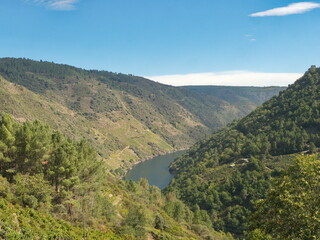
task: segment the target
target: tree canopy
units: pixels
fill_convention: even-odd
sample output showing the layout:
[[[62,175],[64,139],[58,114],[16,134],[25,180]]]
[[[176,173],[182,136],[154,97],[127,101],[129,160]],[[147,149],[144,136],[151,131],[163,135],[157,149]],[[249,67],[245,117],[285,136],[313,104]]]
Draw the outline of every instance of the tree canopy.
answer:
[[[268,194],[266,199],[261,200],[257,203],[256,210],[251,218],[250,227],[252,231],[249,235],[253,236],[256,232],[261,231],[265,235],[269,235],[274,239],[290,239],[303,240],[320,239],[320,155],[313,155],[311,156],[300,156],[295,160],[295,164],[287,169],[283,176],[276,179],[274,188]]]
[[[316,152],[320,145],[320,130],[319,126],[320,120],[320,68],[312,67],[303,76],[287,89],[265,103],[247,116],[218,131],[206,139],[198,143],[171,165],[170,170],[176,175],[166,191],[176,191],[181,199],[191,207],[197,204],[201,209],[207,211],[215,228],[221,230],[232,233],[238,236],[242,236],[248,225],[248,217],[254,209],[254,202],[259,199],[263,199],[272,185],[271,178],[277,176],[292,162],[296,154]]]

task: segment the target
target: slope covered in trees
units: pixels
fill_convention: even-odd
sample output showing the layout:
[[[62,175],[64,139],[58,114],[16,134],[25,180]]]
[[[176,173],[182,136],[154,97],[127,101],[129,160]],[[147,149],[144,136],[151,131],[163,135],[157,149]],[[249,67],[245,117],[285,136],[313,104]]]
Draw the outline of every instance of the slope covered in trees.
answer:
[[[185,88],[202,94],[211,95],[217,97],[224,100],[233,105],[234,105],[244,113],[248,114],[254,110],[255,108],[279,93],[279,91],[282,91],[286,89],[286,87],[243,87],[221,86],[186,86],[182,88]]]
[[[279,240],[286,239],[320,239],[320,201],[319,197],[320,191],[320,159],[318,154],[306,157],[298,156],[293,165],[288,168],[280,178],[276,179],[274,188],[268,193],[267,198],[258,202],[255,213],[250,220],[250,231],[248,235],[248,240],[258,240],[275,239]]]
[[[303,76],[287,89],[265,103],[250,114],[239,121],[233,123],[215,133],[207,139],[198,143],[186,154],[172,164],[170,170],[176,174],[167,191],[176,191],[180,199],[192,208],[199,208],[206,212],[214,228],[232,233],[237,236],[242,236],[247,227],[248,217],[253,210],[256,201],[265,197],[271,186],[271,178],[278,176],[292,160],[297,153],[315,152],[320,145],[320,69],[313,66]]]
[[[193,239],[197,240],[206,239],[231,240],[232,236],[214,231],[211,226],[197,220],[198,216],[172,194],[165,195],[157,188],[149,185],[147,181],[142,179],[139,183],[130,182],[124,182],[107,173],[103,162],[97,158],[97,153],[83,140],[76,142],[65,137],[59,132],[55,131],[37,121],[20,124],[16,122],[8,115],[4,114],[0,121],[0,238],[5,239],[130,239]]]
[[[108,160],[109,167],[115,168],[126,168],[136,161],[160,154],[186,148],[217,128],[225,125],[234,119],[247,114],[248,110],[257,105],[255,100],[252,104],[247,104],[248,108],[238,106],[231,102],[214,95],[160,84],[140,77],[103,71],[89,71],[65,65],[21,59],[3,58],[0,62],[0,110],[12,114],[14,118],[20,121],[39,119],[54,128],[64,132],[69,137],[79,139],[83,137],[99,151],[100,156]]]

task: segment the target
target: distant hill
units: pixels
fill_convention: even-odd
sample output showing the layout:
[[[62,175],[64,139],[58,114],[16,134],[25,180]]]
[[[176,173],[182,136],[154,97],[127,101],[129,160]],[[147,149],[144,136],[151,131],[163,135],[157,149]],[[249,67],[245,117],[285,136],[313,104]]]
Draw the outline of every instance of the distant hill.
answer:
[[[207,212],[215,229],[230,232],[239,237],[243,236],[243,232],[247,229],[248,217],[253,210],[254,203],[258,200],[264,198],[271,186],[271,178],[279,175],[292,161],[295,155],[299,154],[316,152],[320,146],[320,69],[313,66],[302,77],[277,96],[270,99],[247,116],[238,121],[231,124],[227,127],[221,129],[205,140],[199,142],[186,154],[172,164],[171,169],[175,176],[167,190],[177,192],[181,199],[191,207],[197,207]]]
[[[270,93],[263,88],[248,89],[250,97],[243,96],[246,89],[239,88],[239,98],[244,98],[243,103],[240,104],[228,97],[221,98],[222,94],[213,94],[192,89],[167,86],[136,76],[104,71],[85,70],[66,65],[26,59],[2,58],[0,62],[0,112],[7,112],[19,121],[32,120],[38,119],[63,132],[72,138],[78,139],[84,137],[95,147],[111,168],[127,168],[136,161],[148,158],[152,156],[187,148],[194,143],[220,127],[225,125],[235,119],[245,115],[263,101],[263,96],[269,97],[273,94],[277,94],[283,88],[274,88]],[[233,96],[236,100],[237,88],[230,88]],[[227,91],[228,87],[222,90]]]
[[[279,91],[282,91],[286,89],[286,87],[276,87],[272,86],[268,87],[243,87],[221,86],[186,86],[182,88],[185,88],[202,94],[211,95],[217,97],[235,106],[243,112],[245,113],[249,113],[255,109],[255,108],[271,98],[279,93]]]

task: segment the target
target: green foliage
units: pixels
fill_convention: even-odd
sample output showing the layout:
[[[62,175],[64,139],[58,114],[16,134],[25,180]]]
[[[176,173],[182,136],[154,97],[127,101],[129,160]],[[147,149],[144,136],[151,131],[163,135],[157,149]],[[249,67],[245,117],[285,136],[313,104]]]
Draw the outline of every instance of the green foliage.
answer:
[[[132,205],[129,209],[128,213],[125,219],[124,224],[125,224],[121,231],[123,235],[130,235],[135,237],[138,239],[144,239],[144,238],[146,234],[146,227],[149,221],[148,220],[146,209],[142,206],[138,206]]]
[[[256,229],[247,234],[246,239],[249,240],[274,240],[271,236],[263,232],[259,229]]]
[[[204,94],[209,95],[220,98],[229,103],[236,106],[239,109],[245,113],[248,114],[258,106],[259,106],[271,98],[279,93],[279,91],[282,91],[286,89],[285,87],[241,87],[219,86],[185,86],[184,88],[197,92]]]
[[[7,179],[1,176],[0,177],[0,197],[2,198],[6,198],[11,199],[12,197],[11,190],[11,186],[9,182],[8,183]]]
[[[166,224],[165,220],[162,216],[161,214],[157,214],[155,217],[155,221],[154,225],[156,229],[158,229],[162,231],[163,230],[167,227]]]
[[[320,238],[320,201],[319,197],[320,193],[320,162],[318,154],[311,156],[300,156],[295,160],[295,164],[288,169],[276,182],[275,187],[269,193],[266,199],[259,201],[257,205],[257,209],[253,215],[251,220],[251,224],[250,228],[254,230],[258,228],[260,232],[265,232],[272,236],[272,239],[296,239],[307,240]]]
[[[272,176],[278,176],[282,169],[286,167],[292,160],[294,154],[301,153],[315,152],[320,145],[320,102],[319,98],[320,92],[320,68],[311,68],[306,74],[287,89],[265,103],[246,117],[218,131],[207,139],[198,143],[186,154],[172,164],[170,168],[175,177],[166,191],[174,191],[178,193],[179,198],[191,207],[197,205],[210,216],[212,224],[215,229],[230,232],[237,236],[241,237],[247,228],[249,215],[254,209],[254,202],[265,197],[272,184],[271,180]]]
[[[104,163],[98,160],[96,152],[83,140],[77,142],[64,137],[61,133],[54,131],[37,121],[18,124],[8,115],[3,115],[0,124],[3,130],[0,136],[0,140],[2,144],[1,152],[0,201],[0,239],[138,239],[143,239],[152,233],[157,234],[161,231],[162,239],[203,239],[190,230],[192,222],[192,213],[187,206],[175,198],[173,194],[163,195],[159,189],[150,185],[146,179],[142,179],[137,183],[132,181],[123,182],[106,173]],[[206,230],[211,234],[217,234],[211,227]],[[166,213],[167,207],[172,204],[173,208]],[[219,234],[220,240],[225,234]],[[116,235],[110,229],[118,233]]]
[[[71,226],[71,225],[63,221],[54,219],[51,215],[28,208],[23,208],[19,206],[10,204],[9,202],[1,198],[0,199],[0,238],[3,239],[41,239],[58,239],[65,240],[70,239],[79,240],[86,236],[87,239],[101,239],[120,240],[122,239],[110,231],[103,232],[92,230],[88,230],[84,231],[80,228]]]
[[[254,92],[245,104],[237,104],[237,101],[229,101],[220,97],[197,91],[163,85],[140,77],[103,71],[88,71],[70,66],[43,61],[39,62],[26,59],[2,58],[0,62],[0,111],[13,114],[16,119],[40,120],[48,124],[54,129],[64,132],[68,137],[77,139],[84,138],[97,149],[102,157],[109,160],[109,166],[114,169],[121,168],[117,172],[121,175],[124,169],[131,167],[133,162],[149,158],[154,155],[186,148],[217,128],[225,125],[238,117],[243,116],[257,106],[255,95],[260,99],[266,89],[245,90],[237,89],[241,98],[245,91]],[[282,88],[277,88],[271,93],[275,94]],[[233,87],[233,95],[238,95]]]
[[[23,206],[27,206],[33,208],[40,208],[47,211],[51,209],[51,201],[53,194],[53,188],[49,185],[47,181],[44,180],[42,174],[32,175],[34,176],[27,175],[23,175],[19,173],[14,176],[14,182],[13,189],[15,197],[18,203]]]
[[[55,188],[56,192],[64,191],[69,191],[79,183],[90,180],[93,176],[97,176],[99,172],[103,171],[101,163],[97,160],[95,151],[84,141],[76,143],[62,136],[59,132],[55,132],[46,126],[41,125],[38,121],[32,122],[26,122],[21,125],[15,124],[9,115],[4,115],[0,121],[0,126],[2,130],[0,133],[1,150],[0,169],[2,175],[12,182],[14,177],[17,173],[34,175],[37,174],[43,174],[43,178],[51,183]]]

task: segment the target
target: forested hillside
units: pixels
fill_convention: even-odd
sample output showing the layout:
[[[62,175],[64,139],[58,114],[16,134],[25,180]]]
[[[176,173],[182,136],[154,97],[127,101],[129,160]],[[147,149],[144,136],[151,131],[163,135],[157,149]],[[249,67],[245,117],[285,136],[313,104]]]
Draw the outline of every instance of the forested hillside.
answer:
[[[175,176],[167,190],[177,192],[180,199],[193,209],[200,209],[205,211],[215,229],[230,232],[239,237],[243,237],[248,225],[248,217],[253,211],[255,202],[260,199],[266,198],[268,191],[272,185],[271,179],[282,174],[282,170],[286,169],[290,165],[297,154],[316,152],[320,144],[320,68],[312,66],[305,74],[285,91],[280,92],[279,96],[272,98],[247,116],[218,131],[208,138],[198,143],[186,154],[172,164],[171,169]],[[314,238],[290,238],[290,234],[285,238],[275,232],[273,235],[274,239],[316,239],[320,231],[315,230]],[[290,217],[291,211],[280,210],[286,215]],[[316,218],[306,217],[306,221],[317,221]],[[272,222],[279,225],[283,219],[279,219],[278,223]],[[298,199],[300,195],[291,197]],[[308,224],[305,229],[308,231]]]
[[[185,88],[202,94],[211,95],[217,97],[224,100],[233,105],[234,105],[243,112],[247,114],[254,110],[258,106],[259,106],[271,98],[279,93],[279,91],[282,91],[286,89],[286,87],[243,87],[221,86],[186,86],[182,88]]]
[[[69,137],[76,139],[84,138],[98,150],[100,156],[106,160],[110,168],[121,170],[129,167],[136,161],[148,158],[152,156],[186,148],[209,133],[218,128],[245,114],[257,105],[257,101],[253,101],[240,107],[231,100],[223,99],[219,96],[164,85],[136,76],[93,70],[89,71],[69,66],[47,62],[40,62],[24,59],[2,58],[0,62],[0,111],[10,113],[17,121],[34,120],[39,119],[53,128],[62,131]],[[281,88],[275,88],[274,95]]]
[[[124,182],[107,173],[103,162],[97,158],[97,153],[83,140],[77,142],[65,137],[59,132],[53,130],[37,121],[20,124],[16,122],[8,115],[4,114],[0,121],[0,239],[97,239],[129,239],[165,239],[172,240],[177,239],[194,240],[208,239],[229,240],[232,236],[214,231],[211,225],[199,222],[200,211],[194,213],[171,193],[164,195],[157,187],[149,186],[147,181],[142,179],[139,183],[131,182]]]

